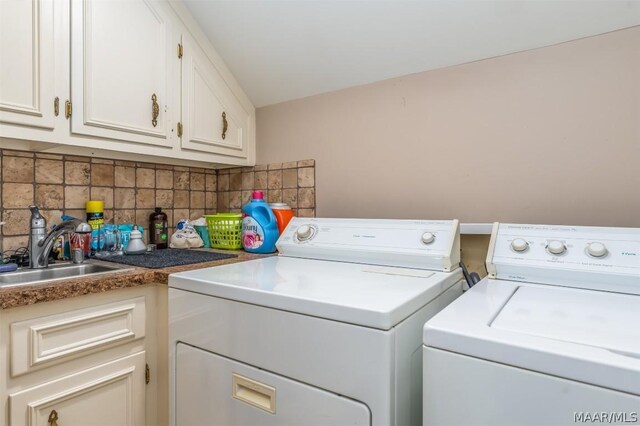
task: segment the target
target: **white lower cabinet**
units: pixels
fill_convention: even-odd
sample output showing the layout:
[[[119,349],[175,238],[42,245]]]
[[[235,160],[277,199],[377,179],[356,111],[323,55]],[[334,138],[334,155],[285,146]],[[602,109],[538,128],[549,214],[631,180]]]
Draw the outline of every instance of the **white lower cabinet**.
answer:
[[[9,395],[10,426],[46,426],[61,425],[109,426],[120,425],[124,426],[145,425],[145,351],[82,371]]]
[[[166,329],[166,287],[153,286],[125,289],[14,308],[0,311],[0,424],[10,426],[137,426],[166,424],[167,389]]]

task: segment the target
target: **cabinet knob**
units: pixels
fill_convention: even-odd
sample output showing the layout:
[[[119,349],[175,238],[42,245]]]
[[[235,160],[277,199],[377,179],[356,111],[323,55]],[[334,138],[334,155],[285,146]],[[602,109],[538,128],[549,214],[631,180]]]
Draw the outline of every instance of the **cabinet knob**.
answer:
[[[223,140],[226,138],[226,134],[228,126],[228,123],[226,117],[226,112],[223,112],[222,114],[223,126],[223,130],[221,136]]]
[[[58,418],[58,414],[56,410],[52,410],[48,418],[48,422],[49,426],[58,426],[57,422]]]
[[[151,98],[152,102],[152,124],[155,128],[157,125],[157,120],[159,113],[159,107],[156,94],[153,94]]]

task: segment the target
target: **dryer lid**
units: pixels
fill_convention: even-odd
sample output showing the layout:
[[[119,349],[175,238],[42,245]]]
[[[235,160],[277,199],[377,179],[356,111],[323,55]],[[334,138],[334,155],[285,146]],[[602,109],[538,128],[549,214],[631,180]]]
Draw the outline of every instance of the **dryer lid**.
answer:
[[[169,275],[169,287],[287,311],[386,330],[391,328],[433,300],[463,278],[459,269],[451,273],[350,263],[292,258],[278,256],[173,274]]]

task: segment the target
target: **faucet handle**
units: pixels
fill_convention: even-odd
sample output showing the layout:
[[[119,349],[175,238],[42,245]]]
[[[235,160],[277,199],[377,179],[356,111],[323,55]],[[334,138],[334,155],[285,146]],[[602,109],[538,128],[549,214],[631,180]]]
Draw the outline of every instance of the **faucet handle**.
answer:
[[[29,208],[32,214],[32,220],[35,216],[36,218],[40,218],[42,217],[40,213],[39,209],[37,205],[30,205]]]
[[[46,221],[40,213],[39,208],[35,205],[30,205],[29,208],[31,212],[30,224],[32,230],[41,228],[44,229],[46,228]]]

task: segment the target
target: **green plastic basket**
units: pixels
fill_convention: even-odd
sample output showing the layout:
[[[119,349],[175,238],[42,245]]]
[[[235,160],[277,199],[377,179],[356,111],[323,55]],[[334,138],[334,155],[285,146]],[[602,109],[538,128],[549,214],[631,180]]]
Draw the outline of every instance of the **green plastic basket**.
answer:
[[[242,221],[242,215],[233,213],[219,213],[214,215],[205,215],[207,222],[211,247],[221,249],[242,249],[241,233]]]

